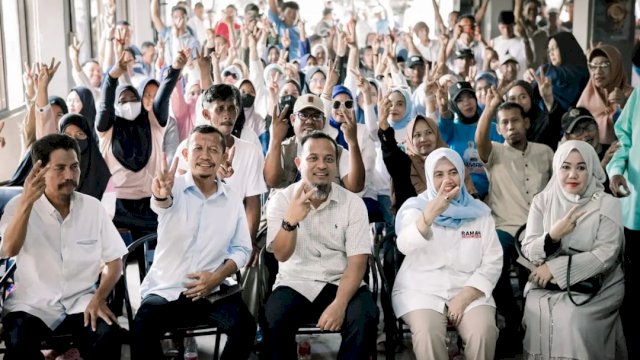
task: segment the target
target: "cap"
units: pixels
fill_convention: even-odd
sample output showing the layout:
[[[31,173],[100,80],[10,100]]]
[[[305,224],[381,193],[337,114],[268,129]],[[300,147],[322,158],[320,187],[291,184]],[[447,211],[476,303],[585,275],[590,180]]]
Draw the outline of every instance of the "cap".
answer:
[[[503,65],[509,62],[513,62],[517,64],[518,64],[518,62],[516,58],[508,54],[506,55],[505,55],[500,63],[500,65]]]
[[[561,126],[565,133],[572,133],[574,129],[577,124],[584,121],[588,121],[594,123],[597,127],[597,123],[591,113],[587,109],[580,107],[570,108],[563,116],[561,120]]]
[[[501,11],[499,14],[498,19],[498,23],[508,25],[514,24],[515,22],[514,12],[512,11]]]
[[[455,56],[456,59],[469,58],[474,58],[474,54],[472,50],[467,48],[463,49],[461,49],[456,51]]]
[[[476,75],[475,80],[477,82],[480,80],[484,80],[488,82],[493,86],[497,86],[498,82],[498,79],[496,74],[492,71],[481,71]]]
[[[416,55],[412,55],[407,62],[407,67],[411,68],[418,65],[425,65],[425,62],[422,56]]]
[[[473,88],[470,83],[465,81],[461,81],[454,84],[449,87],[449,98],[450,100],[455,102],[460,95],[464,92],[468,92],[474,95],[475,95],[475,92]]]
[[[324,106],[323,102],[319,96],[311,94],[306,94],[298,97],[294,105],[293,112],[296,113],[308,108],[312,108],[319,111],[324,114]]]

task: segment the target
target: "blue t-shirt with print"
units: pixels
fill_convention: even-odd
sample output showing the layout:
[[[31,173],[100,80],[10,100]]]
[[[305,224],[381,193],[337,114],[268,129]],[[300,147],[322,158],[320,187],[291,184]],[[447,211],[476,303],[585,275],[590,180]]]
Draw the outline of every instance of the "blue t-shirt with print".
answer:
[[[465,124],[457,119],[444,119],[440,116],[439,121],[439,130],[442,137],[445,142],[462,157],[466,168],[465,171],[469,173],[479,196],[484,199],[488,192],[489,181],[483,163],[478,155],[477,148],[475,141],[475,134],[478,123],[470,124]],[[501,143],[505,140],[497,131],[496,125],[493,120],[490,125],[490,140]]]

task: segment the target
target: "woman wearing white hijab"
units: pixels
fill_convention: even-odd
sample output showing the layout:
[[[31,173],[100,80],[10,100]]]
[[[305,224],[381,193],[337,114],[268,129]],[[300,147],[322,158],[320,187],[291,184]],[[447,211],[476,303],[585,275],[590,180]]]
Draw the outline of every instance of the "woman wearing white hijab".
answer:
[[[392,294],[393,309],[411,328],[414,352],[418,360],[448,358],[445,339],[448,321],[456,327],[465,344],[464,356],[468,359],[493,360],[498,333],[495,320],[495,303],[491,295],[500,275],[502,264],[502,251],[489,208],[482,202],[473,198],[467,191],[463,181],[464,175],[464,164],[459,154],[448,148],[441,148],[433,151],[425,160],[425,174],[427,181],[427,190],[405,202],[397,214],[396,227],[398,249],[406,256],[398,273]]]
[[[592,146],[582,141],[567,141],[557,148],[553,161],[553,175],[546,188],[533,199],[528,219],[525,238],[522,243],[522,254],[538,267],[533,270],[525,289],[526,297],[523,321],[525,336],[523,346],[525,359],[627,359],[626,350],[620,317],[618,310],[624,298],[624,282],[621,261],[624,242],[620,201],[604,192],[603,183],[606,177],[596,153]],[[590,296],[572,290],[570,298],[566,289],[568,283],[573,289],[577,289],[577,284],[595,276],[602,278],[602,286],[595,296],[582,305]]]

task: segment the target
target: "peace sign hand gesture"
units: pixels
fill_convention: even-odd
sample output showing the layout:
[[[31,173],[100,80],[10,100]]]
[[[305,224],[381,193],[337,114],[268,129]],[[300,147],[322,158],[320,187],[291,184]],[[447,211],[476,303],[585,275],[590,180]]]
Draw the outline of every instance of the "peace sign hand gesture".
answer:
[[[379,129],[384,131],[388,129],[390,126],[388,119],[392,105],[390,100],[385,96],[378,104],[379,112],[378,119],[378,123]]]
[[[46,185],[45,180],[45,175],[49,169],[49,165],[42,167],[42,161],[38,160],[30,172],[25,181],[23,191],[23,197],[24,201],[26,201],[28,205],[31,205],[41,197],[44,193]]]
[[[210,72],[211,67],[211,56],[210,54],[205,56],[206,50],[205,45],[203,45],[201,49],[196,49],[196,63],[201,73],[201,74]]]
[[[373,103],[372,100],[371,88],[369,83],[366,79],[361,73],[358,68],[351,68],[350,71],[357,80],[357,86],[359,90],[360,90],[364,97],[364,104],[369,105]]]
[[[549,232],[549,235],[554,242],[558,242],[565,236],[572,232],[576,228],[578,219],[586,213],[586,211],[576,211],[581,205],[574,205],[564,217],[559,220],[554,224]]]
[[[300,222],[304,220],[310,211],[311,205],[311,199],[318,189],[314,187],[310,190],[305,192],[306,183],[302,182],[299,187],[296,191],[292,200],[285,214],[284,219],[287,222],[292,225],[296,225]]]
[[[79,41],[75,35],[74,35],[72,39],[72,43],[69,45],[68,50],[69,57],[73,64],[79,63],[79,53],[83,43],[83,41]]]
[[[153,180],[152,185],[152,191],[153,197],[160,200],[167,199],[171,194],[178,165],[178,159],[174,158],[170,169],[167,171],[167,165],[165,161],[161,161],[160,167],[160,171]],[[163,159],[167,157],[164,155]]]
[[[234,170],[232,165],[235,154],[235,145],[230,148],[226,154],[227,155],[225,161],[221,163],[218,169],[217,174],[220,179],[230,178],[234,174]]]
[[[543,67],[540,67],[540,76],[533,74],[535,80],[538,84],[539,93],[544,101],[548,111],[550,111],[553,106],[554,102],[553,91],[551,80],[545,76],[544,69]]]
[[[450,202],[457,197],[460,191],[460,186],[455,184],[450,180],[446,180],[442,182],[442,183],[436,197],[431,201],[427,205],[423,211],[423,217],[431,222],[445,211],[446,211],[449,206]],[[454,187],[449,191],[445,190],[448,187]]]
[[[289,128],[289,119],[286,118],[286,113],[287,115],[289,109],[289,105],[285,105],[281,112],[279,109],[279,105],[276,103],[273,110],[272,117],[272,132],[273,140],[278,144],[282,142],[285,138],[288,132]]]

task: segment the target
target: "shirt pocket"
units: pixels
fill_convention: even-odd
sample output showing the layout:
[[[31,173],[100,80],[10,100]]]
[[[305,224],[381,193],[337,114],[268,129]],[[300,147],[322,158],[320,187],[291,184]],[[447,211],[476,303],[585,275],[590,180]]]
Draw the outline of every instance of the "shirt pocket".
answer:
[[[481,265],[483,253],[482,242],[482,238],[463,238],[458,241],[457,261],[455,261],[456,267],[457,269],[466,273],[472,273]]]

